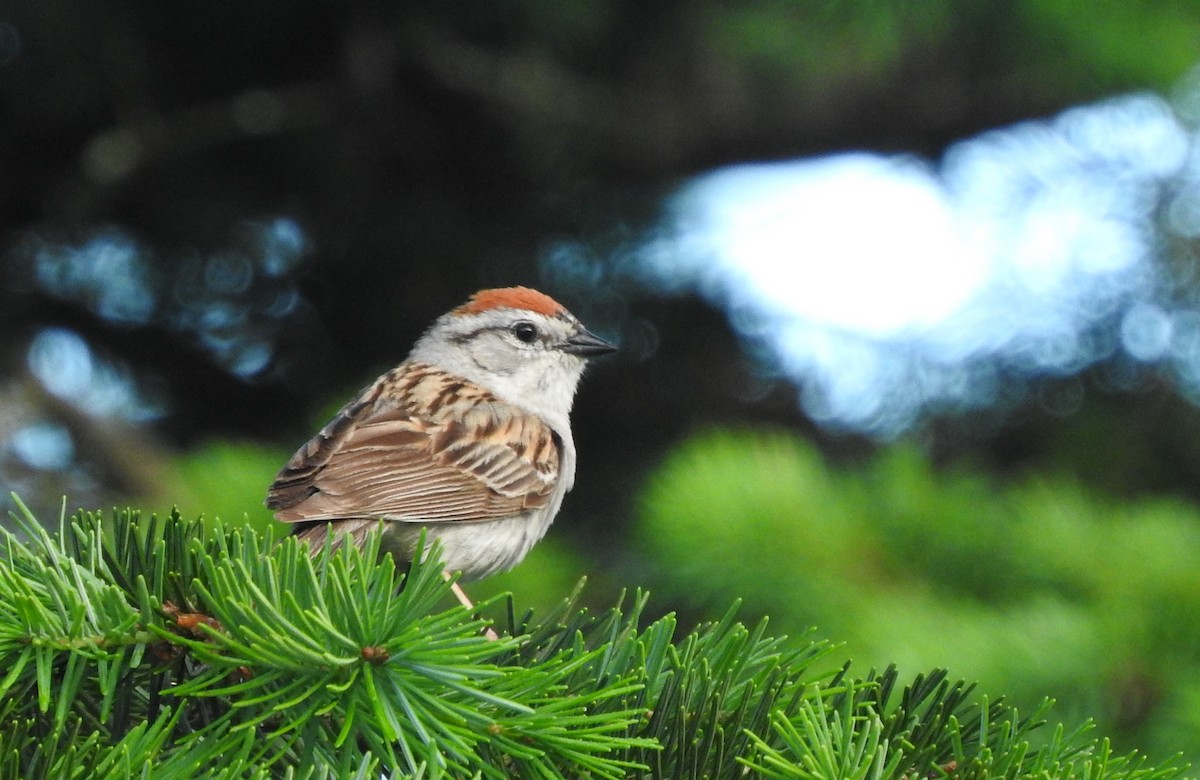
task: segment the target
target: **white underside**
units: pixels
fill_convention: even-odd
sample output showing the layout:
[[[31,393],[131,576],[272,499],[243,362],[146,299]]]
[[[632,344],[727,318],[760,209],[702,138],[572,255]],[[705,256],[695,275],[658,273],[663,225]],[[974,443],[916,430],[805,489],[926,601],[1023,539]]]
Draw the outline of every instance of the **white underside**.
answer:
[[[413,550],[422,529],[426,530],[427,547],[435,539],[439,541],[444,568],[449,571],[462,573],[462,580],[480,579],[509,569],[521,562],[531,549],[544,535],[550,524],[544,517],[547,513],[543,511],[492,521],[424,524],[392,521],[386,534],[390,539],[387,546],[406,559],[411,559]]]

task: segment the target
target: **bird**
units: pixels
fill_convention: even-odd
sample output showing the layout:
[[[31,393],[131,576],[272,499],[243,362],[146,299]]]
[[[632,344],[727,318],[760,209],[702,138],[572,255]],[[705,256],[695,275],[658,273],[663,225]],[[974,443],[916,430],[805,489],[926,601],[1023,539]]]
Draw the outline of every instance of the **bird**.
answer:
[[[575,481],[576,451],[568,416],[588,359],[614,352],[618,347],[587,330],[563,305],[542,292],[521,286],[482,290],[438,319],[418,338],[407,357],[357,394],[319,432],[297,450],[274,478],[264,503],[317,554],[328,538],[361,545],[368,531],[385,521],[380,547],[403,564],[410,563],[419,537],[439,541],[445,574],[461,604],[474,608],[451,573],[458,572],[462,581],[477,580],[514,567],[546,533]]]

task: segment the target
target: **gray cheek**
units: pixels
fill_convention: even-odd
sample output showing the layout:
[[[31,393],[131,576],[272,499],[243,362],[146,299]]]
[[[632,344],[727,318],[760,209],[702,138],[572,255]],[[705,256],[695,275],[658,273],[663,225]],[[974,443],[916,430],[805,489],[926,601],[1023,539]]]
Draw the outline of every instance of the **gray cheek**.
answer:
[[[516,371],[522,361],[514,355],[512,349],[494,337],[486,337],[475,341],[471,346],[469,352],[471,359],[479,368],[491,373],[502,375],[510,375]]]

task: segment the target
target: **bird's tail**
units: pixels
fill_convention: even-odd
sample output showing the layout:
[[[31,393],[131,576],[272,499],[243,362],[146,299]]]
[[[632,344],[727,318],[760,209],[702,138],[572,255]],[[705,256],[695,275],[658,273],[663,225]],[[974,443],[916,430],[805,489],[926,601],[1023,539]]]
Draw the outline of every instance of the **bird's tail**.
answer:
[[[299,541],[308,543],[310,554],[315,556],[328,544],[332,544],[334,548],[348,540],[357,546],[362,546],[367,532],[379,524],[379,520],[369,519],[345,519],[347,520],[319,521],[296,524],[293,533]]]

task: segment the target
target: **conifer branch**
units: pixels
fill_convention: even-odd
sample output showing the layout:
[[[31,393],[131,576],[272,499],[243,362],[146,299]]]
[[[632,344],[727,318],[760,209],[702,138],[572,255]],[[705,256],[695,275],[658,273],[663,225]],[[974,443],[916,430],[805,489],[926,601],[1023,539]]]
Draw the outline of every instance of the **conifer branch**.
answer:
[[[936,670],[902,686],[895,668],[854,678],[846,665],[834,674],[817,671],[832,649],[820,642],[771,637],[765,620],[750,628],[738,622],[736,605],[719,620],[680,636],[673,616],[641,624],[648,595],[639,593],[598,614],[577,608],[578,589],[545,617],[511,615],[498,642],[481,636],[482,622],[451,601],[434,546],[402,577],[371,535],[365,546],[323,550],[314,560],[297,541],[180,517],[142,519],[135,512],[79,513],[49,535],[18,499],[20,536],[6,531],[0,539],[0,719],[13,726],[0,731],[0,780],[19,777],[124,777],[147,770],[157,778],[227,777],[614,778],[769,777],[788,778],[882,778],[1020,776],[1166,779],[1184,772],[1172,763],[1154,767],[1138,755],[1114,756],[1107,743],[1090,738],[1087,727],[1052,729],[1044,746],[1034,748],[1031,736],[1047,719],[1044,707],[1026,717]]]

